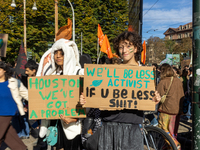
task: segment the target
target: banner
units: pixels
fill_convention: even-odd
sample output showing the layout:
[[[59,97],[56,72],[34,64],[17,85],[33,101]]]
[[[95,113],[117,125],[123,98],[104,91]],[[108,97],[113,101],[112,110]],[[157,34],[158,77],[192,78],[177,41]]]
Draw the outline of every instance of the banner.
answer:
[[[155,111],[155,102],[152,102],[152,98],[154,95],[155,88],[154,81],[154,74],[153,67],[136,66],[124,65],[101,65],[85,64],[84,81],[84,94],[86,98],[86,103],[83,107],[100,108],[101,110],[126,109],[133,109]]]
[[[15,71],[18,77],[21,78],[22,76],[23,73],[24,75],[25,71],[25,65],[27,62],[27,58],[24,50],[23,43],[22,41],[21,44],[20,49],[17,60],[17,64],[15,68]]]
[[[0,34],[0,57],[6,57],[7,44],[8,38],[8,34]]]
[[[166,60],[168,58],[172,58],[172,65],[180,65],[180,54],[166,54]]]
[[[81,93],[82,89],[82,83],[81,76],[54,75],[50,76],[34,77],[28,78],[28,82],[29,104],[29,119],[60,119],[59,115],[62,114],[67,117],[80,118],[84,118],[86,117],[85,110],[79,103],[79,97]]]

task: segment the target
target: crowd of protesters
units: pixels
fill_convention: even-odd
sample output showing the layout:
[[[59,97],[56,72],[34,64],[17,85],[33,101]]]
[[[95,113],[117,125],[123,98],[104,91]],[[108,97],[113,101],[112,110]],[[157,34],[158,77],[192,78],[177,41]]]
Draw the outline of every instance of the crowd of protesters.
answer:
[[[0,62],[0,99],[1,103],[0,108],[0,147],[2,142],[4,142],[13,150],[23,150],[27,149],[21,139],[30,137],[30,132],[34,133],[37,128],[38,132],[35,136],[38,140],[37,145],[41,145],[41,149],[47,148],[47,144],[43,141],[47,135],[47,127],[57,125],[58,131],[58,140],[56,144],[51,147],[57,150],[61,149],[68,150],[80,150],[84,149],[93,150],[116,150],[120,149],[125,150],[140,150],[144,149],[143,136],[139,125],[143,123],[144,114],[149,121],[151,125],[160,127],[162,129],[171,136],[178,149],[181,149],[181,145],[177,139],[177,133],[180,120],[180,115],[184,113],[186,118],[184,119],[190,119],[191,92],[192,80],[192,69],[186,66],[182,71],[175,67],[168,64],[163,64],[159,66],[156,64],[152,64],[155,71],[155,82],[156,88],[153,100],[155,103],[156,113],[149,113],[145,114],[143,111],[135,110],[126,110],[108,111],[91,108],[87,108],[87,118],[82,120],[77,118],[69,118],[60,114],[60,119],[56,120],[38,120],[34,121],[28,120],[28,100],[27,79],[20,81],[15,75],[8,65],[1,61]],[[79,53],[75,42],[66,39],[58,39],[49,50],[45,52],[40,61],[39,66],[34,60],[29,60],[25,66],[25,73],[27,77],[54,75],[84,75],[84,69],[79,60]],[[137,66],[145,66],[140,61],[140,55],[142,51],[142,44],[140,36],[137,33],[125,31],[116,37],[113,43],[115,52],[120,57],[109,59],[104,56],[100,59],[100,64],[123,64]],[[85,128],[84,124],[91,120],[93,120],[93,125],[91,129]],[[83,94],[80,95],[80,104],[83,105],[87,102]],[[160,103],[161,97],[166,94],[167,92],[167,97],[163,103]],[[90,134],[87,133],[91,130]]]

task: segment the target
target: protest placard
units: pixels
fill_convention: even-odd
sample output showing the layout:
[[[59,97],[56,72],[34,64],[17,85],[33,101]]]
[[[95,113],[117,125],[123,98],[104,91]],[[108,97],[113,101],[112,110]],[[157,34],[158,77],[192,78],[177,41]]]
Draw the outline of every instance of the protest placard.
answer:
[[[58,119],[60,114],[63,114],[64,116],[76,118],[84,118],[86,117],[85,112],[85,108],[81,108],[83,107],[79,104],[79,97],[83,87],[81,76],[72,75],[74,76],[60,75],[54,75],[50,76],[34,77],[28,78],[29,105],[29,118],[32,119]]]
[[[154,96],[155,89],[154,78],[154,74],[153,67],[138,66],[122,65],[99,65],[85,64],[84,69],[85,67],[84,78],[84,92],[86,99],[86,104],[83,106],[86,107],[99,108],[103,110],[126,109],[130,109],[147,110],[151,111],[155,110],[155,102],[152,101],[152,97]]]

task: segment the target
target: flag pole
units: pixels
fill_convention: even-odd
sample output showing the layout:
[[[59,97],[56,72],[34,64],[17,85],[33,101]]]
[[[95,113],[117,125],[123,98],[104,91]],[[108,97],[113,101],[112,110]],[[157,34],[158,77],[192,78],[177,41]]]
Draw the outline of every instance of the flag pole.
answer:
[[[98,58],[99,50],[99,38],[97,38],[97,56]]]
[[[99,56],[98,58],[99,52],[99,38],[97,38],[97,65],[99,61]]]
[[[82,54],[82,31],[81,33],[81,56]]]
[[[99,55],[97,61],[97,65],[99,63],[99,59],[101,54],[101,50],[99,53]]]

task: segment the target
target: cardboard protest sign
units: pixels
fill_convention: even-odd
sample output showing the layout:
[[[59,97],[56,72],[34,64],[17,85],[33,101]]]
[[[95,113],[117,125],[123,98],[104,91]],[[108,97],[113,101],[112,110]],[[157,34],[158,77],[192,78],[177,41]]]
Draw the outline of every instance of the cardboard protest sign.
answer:
[[[0,34],[0,57],[6,57],[7,44],[8,38],[8,34]]]
[[[84,78],[84,92],[86,99],[86,104],[83,106],[86,107],[99,108],[103,110],[129,109],[148,110],[155,110],[155,102],[152,101],[152,97],[154,96],[155,87],[154,80],[154,74],[153,67],[136,66],[124,65],[99,65],[85,64],[84,69],[85,67]]]
[[[79,97],[81,92],[82,86],[81,88],[82,84],[81,76],[54,75],[50,76],[34,77],[28,78],[29,105],[29,118],[32,119],[58,119],[60,114],[63,114],[64,116],[76,118],[84,118],[86,117],[85,112],[85,108],[81,108],[83,107],[79,104]]]

